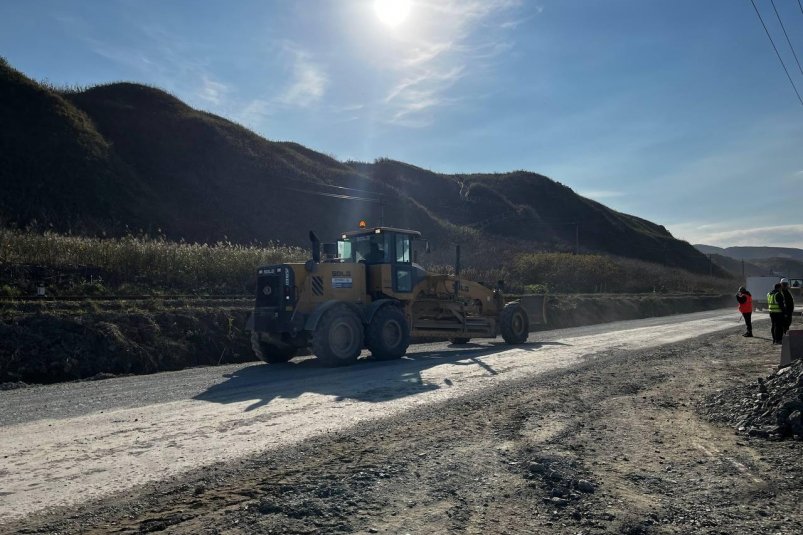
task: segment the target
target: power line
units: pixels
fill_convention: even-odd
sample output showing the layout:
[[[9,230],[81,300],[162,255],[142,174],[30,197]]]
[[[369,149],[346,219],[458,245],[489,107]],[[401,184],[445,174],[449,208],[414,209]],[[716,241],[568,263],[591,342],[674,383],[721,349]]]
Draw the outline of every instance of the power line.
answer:
[[[801,3],[801,0],[797,0],[801,11],[802,14],[803,12],[803,3]]]
[[[774,3],[774,0],[770,0],[774,11],[779,22],[793,55],[802,75],[803,73],[803,68],[802,68],[790,39],[786,31],[778,11]]]
[[[345,200],[368,202],[378,204],[380,213],[379,216],[380,226],[384,226],[385,199],[384,194],[339,186],[328,186],[348,190],[359,191],[370,194],[378,195],[378,197],[362,197],[358,196],[317,191],[307,189],[295,188],[287,186],[278,186],[283,189],[296,192],[320,196]],[[316,184],[308,184],[311,185],[318,185]]]
[[[361,197],[349,195],[315,191],[289,187],[287,186],[280,186],[284,189],[297,192],[321,196],[347,200],[355,200],[371,202],[381,202],[383,201],[379,198]]]
[[[764,29],[781,64],[798,99],[803,107],[803,99],[797,89],[794,83],[772,38],[766,26],[754,1],[755,0],[750,0],[759,19]]]

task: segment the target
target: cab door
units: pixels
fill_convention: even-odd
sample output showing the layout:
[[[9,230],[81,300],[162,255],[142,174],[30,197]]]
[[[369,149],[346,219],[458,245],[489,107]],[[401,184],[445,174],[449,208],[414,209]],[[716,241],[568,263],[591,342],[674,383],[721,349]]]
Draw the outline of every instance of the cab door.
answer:
[[[410,236],[403,234],[395,234],[393,239],[394,245],[393,249],[394,255],[391,272],[392,282],[392,286],[394,293],[410,293],[415,285],[414,276],[414,271],[412,265],[412,253]]]

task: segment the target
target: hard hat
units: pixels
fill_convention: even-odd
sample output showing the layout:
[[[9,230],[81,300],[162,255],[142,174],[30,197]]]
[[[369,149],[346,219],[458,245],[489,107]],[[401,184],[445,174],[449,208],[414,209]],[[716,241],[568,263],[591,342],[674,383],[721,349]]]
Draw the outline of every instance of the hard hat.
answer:
[[[781,284],[789,284],[789,280],[786,278],[781,278],[780,281]]]

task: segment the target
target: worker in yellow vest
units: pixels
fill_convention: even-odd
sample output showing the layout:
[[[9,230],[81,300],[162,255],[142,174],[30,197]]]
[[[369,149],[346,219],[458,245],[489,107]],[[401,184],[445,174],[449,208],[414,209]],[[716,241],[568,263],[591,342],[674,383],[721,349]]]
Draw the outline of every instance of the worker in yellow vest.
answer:
[[[771,332],[773,341],[773,345],[782,343],[784,332],[785,321],[784,309],[784,297],[781,291],[781,283],[777,283],[772,291],[767,294],[768,309],[771,321]]]

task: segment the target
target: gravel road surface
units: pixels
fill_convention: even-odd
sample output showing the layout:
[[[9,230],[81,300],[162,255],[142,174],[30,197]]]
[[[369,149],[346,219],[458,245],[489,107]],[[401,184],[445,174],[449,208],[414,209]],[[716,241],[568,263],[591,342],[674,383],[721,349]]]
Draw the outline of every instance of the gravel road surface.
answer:
[[[174,479],[191,470],[248,457],[261,451],[285,449],[306,439],[342,432],[358,423],[394,416],[410,410],[587,362],[611,352],[643,350],[737,327],[738,314],[730,310],[717,311],[533,333],[527,345],[512,347],[496,342],[463,345],[427,344],[412,346],[407,358],[392,362],[363,361],[349,368],[325,369],[313,359],[296,359],[286,366],[236,365],[91,382],[71,383],[0,392],[0,477],[0,527],[52,506],[73,506],[149,483]]]

